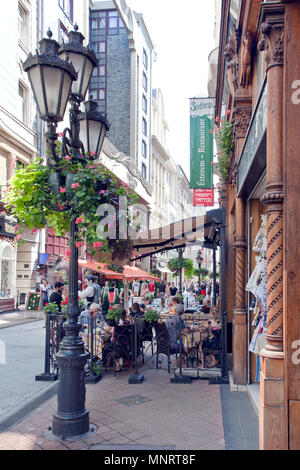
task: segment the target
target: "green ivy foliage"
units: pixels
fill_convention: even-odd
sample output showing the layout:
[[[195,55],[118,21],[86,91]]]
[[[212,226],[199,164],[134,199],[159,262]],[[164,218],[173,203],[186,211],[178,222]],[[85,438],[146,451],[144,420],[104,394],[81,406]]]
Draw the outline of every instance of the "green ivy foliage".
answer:
[[[228,178],[231,160],[233,149],[233,125],[230,121],[224,120],[218,128],[215,136],[217,144],[218,152],[218,160],[217,167],[222,178],[226,182]]]

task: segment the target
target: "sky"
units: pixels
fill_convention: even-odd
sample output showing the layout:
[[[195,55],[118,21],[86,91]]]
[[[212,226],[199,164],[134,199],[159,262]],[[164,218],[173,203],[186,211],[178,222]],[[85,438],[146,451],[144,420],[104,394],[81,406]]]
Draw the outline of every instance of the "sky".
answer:
[[[153,88],[161,88],[163,95],[165,110],[165,115],[169,128],[167,147],[176,163],[181,165],[189,179],[190,139],[189,114],[189,98],[200,96],[207,96],[208,69],[208,56],[215,47],[213,32],[215,19],[214,0],[125,0],[128,6],[139,13],[143,13],[145,22],[154,45],[157,56],[153,71]]]

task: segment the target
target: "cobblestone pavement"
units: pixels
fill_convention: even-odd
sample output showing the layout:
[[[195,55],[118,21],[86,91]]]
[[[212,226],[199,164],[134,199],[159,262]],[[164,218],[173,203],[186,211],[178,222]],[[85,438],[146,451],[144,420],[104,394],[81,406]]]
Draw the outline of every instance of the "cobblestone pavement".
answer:
[[[129,372],[122,372],[118,374],[116,380],[112,374],[106,374],[97,385],[87,385],[87,396],[86,405],[90,412],[90,422],[99,428],[90,436],[73,442],[64,440],[57,442],[47,439],[45,431],[51,423],[53,413],[56,409],[56,396],[49,400],[30,413],[18,423],[0,435],[0,449],[21,450],[57,450],[76,449],[81,450],[98,449],[104,446],[117,449],[122,447],[135,448],[159,448],[183,450],[225,450],[225,444],[220,393],[220,385],[209,385],[208,381],[194,381],[190,384],[171,384],[169,375],[165,369],[144,369],[145,381],[139,385],[128,385]]]

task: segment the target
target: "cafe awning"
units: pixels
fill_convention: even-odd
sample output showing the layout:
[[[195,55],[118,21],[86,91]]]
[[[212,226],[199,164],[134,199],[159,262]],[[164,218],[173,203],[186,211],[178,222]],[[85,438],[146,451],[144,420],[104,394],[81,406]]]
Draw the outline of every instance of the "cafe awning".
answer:
[[[152,275],[151,274],[136,267],[130,266],[124,266],[124,269],[123,274],[127,281],[134,281],[135,279],[140,280],[152,280],[156,282],[160,282],[161,280],[160,278]]]
[[[124,274],[115,272],[108,269],[106,264],[95,261],[79,259],[78,261],[78,265],[83,268],[88,269],[92,270],[90,271],[98,272],[106,276],[107,279],[124,279]]]
[[[135,255],[130,261],[138,260],[151,255],[165,251],[173,250],[193,244],[200,245],[206,248],[212,249],[220,244],[221,209],[218,209],[209,211],[204,215],[181,220],[159,228],[150,230],[140,233],[134,242],[134,249]]]

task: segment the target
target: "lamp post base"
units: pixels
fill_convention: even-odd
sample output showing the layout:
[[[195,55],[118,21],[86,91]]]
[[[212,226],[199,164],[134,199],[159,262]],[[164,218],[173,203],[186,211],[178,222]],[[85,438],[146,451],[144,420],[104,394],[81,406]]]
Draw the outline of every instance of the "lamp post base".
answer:
[[[135,373],[131,375],[128,382],[130,384],[140,384],[142,383],[144,379],[144,375],[142,374],[135,374]]]
[[[83,440],[81,439],[87,438],[92,435],[94,435],[98,428],[96,425],[92,424],[89,427],[88,432],[83,435],[77,435],[66,437],[68,436],[58,436],[54,434],[51,425],[43,434],[43,435],[48,441],[57,442],[62,442],[66,441],[71,442],[78,440]]]
[[[83,410],[85,411],[81,414],[76,413],[76,418],[70,413],[61,413],[57,412],[53,415],[52,424],[52,431],[53,435],[60,439],[65,438],[71,438],[77,436],[82,436],[88,433],[90,428],[89,421],[89,410]]]

